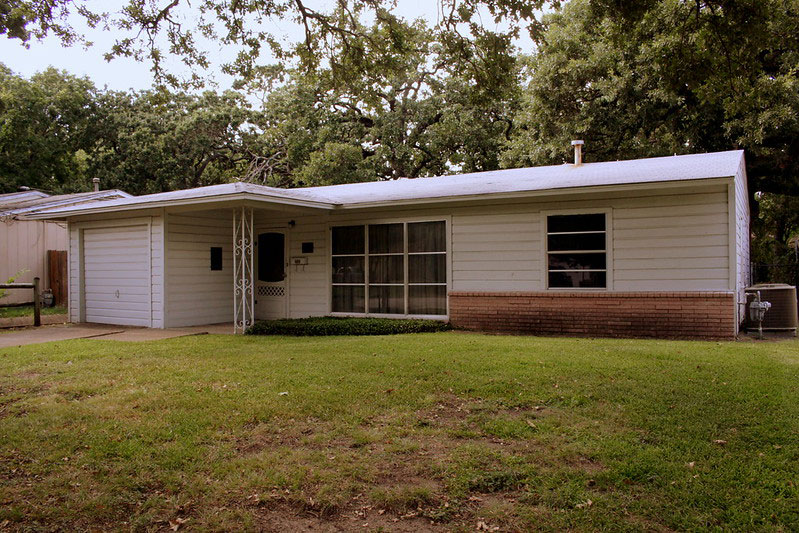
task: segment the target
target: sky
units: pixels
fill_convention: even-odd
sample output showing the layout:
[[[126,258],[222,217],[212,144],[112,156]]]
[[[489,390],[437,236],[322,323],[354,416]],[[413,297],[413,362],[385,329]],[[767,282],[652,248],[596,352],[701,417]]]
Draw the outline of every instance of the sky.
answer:
[[[152,87],[153,77],[148,63],[126,58],[117,58],[109,62],[104,59],[103,54],[110,49],[117,35],[112,32],[87,29],[78,16],[70,21],[76,29],[84,31],[88,40],[94,42],[93,46],[86,48],[80,45],[65,48],[57,38],[48,37],[41,41],[31,40],[26,48],[16,39],[10,39],[0,36],[0,61],[13,71],[27,77],[50,66],[67,71],[75,75],[89,77],[97,86],[117,90],[142,90]],[[423,18],[432,24],[436,24],[439,7],[438,2],[429,0],[399,0],[395,12],[407,19]],[[221,72],[220,66],[231,54],[231,50],[226,50],[216,43],[206,43],[211,55],[213,66],[207,74],[220,90],[229,88],[234,80]],[[299,40],[303,35],[300,27],[289,22],[275,21],[268,30],[274,34],[293,41]],[[123,0],[87,0],[87,4],[98,11],[110,11],[109,4],[123,5]],[[309,7],[324,11],[332,3],[328,0],[306,1]],[[180,73],[187,71],[174,59],[169,65],[171,71]],[[527,49],[530,45],[529,39],[522,39],[517,45]],[[182,14],[187,22],[191,22],[191,13],[187,12]]]

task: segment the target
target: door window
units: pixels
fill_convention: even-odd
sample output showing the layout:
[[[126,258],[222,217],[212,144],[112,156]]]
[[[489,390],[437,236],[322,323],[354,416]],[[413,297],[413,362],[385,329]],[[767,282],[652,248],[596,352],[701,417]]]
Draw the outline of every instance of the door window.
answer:
[[[258,280],[264,282],[282,282],[285,278],[285,234],[271,232],[269,233],[263,233],[258,235]]]

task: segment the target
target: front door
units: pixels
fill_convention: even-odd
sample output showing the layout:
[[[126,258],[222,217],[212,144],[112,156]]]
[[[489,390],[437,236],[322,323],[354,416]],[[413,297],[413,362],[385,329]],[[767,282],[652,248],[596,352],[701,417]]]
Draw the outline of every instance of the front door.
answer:
[[[255,319],[266,320],[286,318],[288,284],[287,275],[286,248],[286,235],[284,231],[276,230],[271,230],[257,234],[256,258]]]

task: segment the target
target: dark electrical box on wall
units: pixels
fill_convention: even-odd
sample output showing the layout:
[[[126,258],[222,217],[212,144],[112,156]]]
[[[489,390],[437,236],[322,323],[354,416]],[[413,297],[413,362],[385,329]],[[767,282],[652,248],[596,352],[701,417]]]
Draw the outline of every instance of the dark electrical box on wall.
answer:
[[[218,271],[223,269],[222,262],[222,247],[210,247],[210,267],[212,271]]]
[[[301,246],[301,250],[303,254],[306,254],[313,253],[314,249],[314,243],[312,242],[303,242]]]

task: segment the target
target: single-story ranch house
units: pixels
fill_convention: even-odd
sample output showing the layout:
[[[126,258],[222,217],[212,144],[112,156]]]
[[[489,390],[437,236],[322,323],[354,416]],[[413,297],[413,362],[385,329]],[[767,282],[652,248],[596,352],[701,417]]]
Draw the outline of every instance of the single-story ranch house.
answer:
[[[647,159],[525,168],[436,177],[292,189],[280,189],[246,183],[233,183],[55,209],[35,216],[69,222],[70,319],[76,321],[166,328],[233,321],[240,332],[255,320],[330,315],[440,318],[462,328],[540,334],[729,338],[737,335],[749,273],[749,213],[744,156],[742,150]]]

